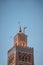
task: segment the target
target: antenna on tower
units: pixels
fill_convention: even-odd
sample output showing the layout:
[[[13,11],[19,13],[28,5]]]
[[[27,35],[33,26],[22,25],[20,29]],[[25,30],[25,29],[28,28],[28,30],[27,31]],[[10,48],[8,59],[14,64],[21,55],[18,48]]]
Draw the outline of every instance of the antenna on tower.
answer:
[[[23,31],[25,34],[25,30],[28,28],[26,27],[24,27]]]

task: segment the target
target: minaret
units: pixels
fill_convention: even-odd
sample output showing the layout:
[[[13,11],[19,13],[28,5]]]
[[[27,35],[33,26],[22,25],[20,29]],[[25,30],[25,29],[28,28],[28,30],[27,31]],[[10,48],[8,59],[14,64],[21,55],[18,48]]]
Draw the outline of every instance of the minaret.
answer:
[[[9,50],[8,51],[8,65],[34,65],[34,55],[33,48],[29,47],[27,47],[27,35],[25,35],[22,31],[21,27],[20,26],[19,31],[14,37],[14,43],[13,47]]]

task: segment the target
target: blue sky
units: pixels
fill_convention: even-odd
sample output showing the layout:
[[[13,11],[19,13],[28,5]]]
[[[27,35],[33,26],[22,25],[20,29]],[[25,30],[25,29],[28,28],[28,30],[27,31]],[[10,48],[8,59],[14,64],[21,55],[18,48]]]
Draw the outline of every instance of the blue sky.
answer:
[[[7,65],[7,56],[8,58],[7,52],[13,45],[13,39],[16,33],[18,32],[19,26],[18,22],[20,21],[20,23],[23,31],[23,27],[26,26],[27,26],[27,29],[25,33],[26,34],[28,35],[28,45],[29,47],[33,47],[34,49],[34,65],[43,65],[43,57],[42,59],[43,55],[43,0],[0,0],[0,65]]]

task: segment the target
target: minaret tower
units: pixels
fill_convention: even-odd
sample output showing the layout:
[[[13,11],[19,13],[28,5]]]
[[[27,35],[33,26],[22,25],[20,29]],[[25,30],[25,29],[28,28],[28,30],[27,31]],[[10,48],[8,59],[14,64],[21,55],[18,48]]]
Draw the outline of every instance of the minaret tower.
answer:
[[[22,31],[21,27],[20,26],[19,31],[14,37],[14,43],[13,47],[9,50],[8,51],[8,65],[34,65],[34,55],[33,48],[27,46],[27,35],[25,35]]]

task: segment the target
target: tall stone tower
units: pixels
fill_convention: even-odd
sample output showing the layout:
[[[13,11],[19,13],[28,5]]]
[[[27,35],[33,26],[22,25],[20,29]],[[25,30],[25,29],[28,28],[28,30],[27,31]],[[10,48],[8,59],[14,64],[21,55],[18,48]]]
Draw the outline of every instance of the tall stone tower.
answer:
[[[25,35],[22,31],[20,26],[19,32],[15,35],[14,39],[14,43],[13,47],[9,50],[8,51],[8,65],[34,65],[34,53],[33,48],[29,47],[27,47],[27,35]]]

